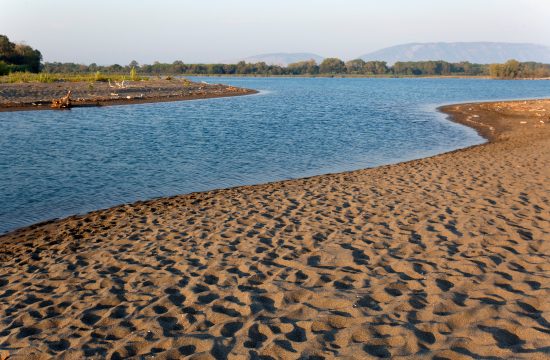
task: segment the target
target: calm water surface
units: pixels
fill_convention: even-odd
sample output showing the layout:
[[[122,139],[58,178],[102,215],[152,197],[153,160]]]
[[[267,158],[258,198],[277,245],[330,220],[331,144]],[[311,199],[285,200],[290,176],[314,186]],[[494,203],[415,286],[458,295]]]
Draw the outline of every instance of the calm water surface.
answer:
[[[0,113],[0,233],[40,221],[144,199],[246,184],[251,184],[375,166],[423,157],[484,142],[473,130],[450,122],[434,110],[438,105],[463,101],[546,97],[550,95],[550,81],[508,81],[441,79],[330,79],[196,78],[209,82],[219,82],[261,90],[260,95],[192,101],[97,108],[82,108],[59,112],[51,111]]]

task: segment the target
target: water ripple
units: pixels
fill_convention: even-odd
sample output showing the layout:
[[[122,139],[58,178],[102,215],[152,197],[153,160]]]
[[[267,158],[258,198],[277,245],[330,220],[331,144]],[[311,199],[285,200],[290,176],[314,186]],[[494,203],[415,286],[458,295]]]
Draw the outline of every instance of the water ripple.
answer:
[[[378,79],[294,79],[229,78],[218,81],[261,90],[259,95],[180,102],[97,108],[80,108],[62,112],[43,111],[35,112],[0,113],[0,233],[39,221],[149,198],[247,184],[251,184],[375,166],[427,156],[483,142],[473,130],[448,122],[434,110],[437,104],[485,99],[522,98],[548,95],[550,82],[468,80]]]

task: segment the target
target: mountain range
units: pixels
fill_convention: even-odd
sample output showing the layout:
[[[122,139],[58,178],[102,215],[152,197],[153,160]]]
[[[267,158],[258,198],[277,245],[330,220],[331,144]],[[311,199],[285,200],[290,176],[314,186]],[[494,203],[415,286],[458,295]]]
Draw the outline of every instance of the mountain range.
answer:
[[[480,64],[501,63],[511,59],[515,59],[519,61],[533,61],[546,63],[550,63],[550,47],[540,45],[525,43],[476,42],[463,42],[445,43],[439,42],[437,43],[415,43],[399,45],[386,48],[360,56],[360,58],[366,61],[371,60],[378,60],[385,61],[390,65],[398,61],[410,61],[443,60],[449,62],[454,62],[467,61]]]
[[[480,64],[501,63],[514,58],[519,61],[532,61],[546,63],[550,63],[550,47],[535,44],[525,43],[481,42],[438,42],[436,43],[412,43],[393,46],[356,57],[366,61],[373,60],[386,61],[390,66],[399,61],[412,61],[443,60],[449,62],[456,62],[467,61]],[[253,56],[243,59],[248,63],[264,62],[270,65],[277,65],[286,66],[291,63],[313,59],[319,64],[325,57],[311,53],[273,53]]]

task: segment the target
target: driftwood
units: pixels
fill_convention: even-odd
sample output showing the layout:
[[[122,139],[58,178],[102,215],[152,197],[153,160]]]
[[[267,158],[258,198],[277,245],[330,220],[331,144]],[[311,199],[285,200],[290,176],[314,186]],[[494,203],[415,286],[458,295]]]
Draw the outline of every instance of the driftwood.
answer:
[[[52,102],[51,106],[52,108],[61,109],[69,109],[71,106],[71,98],[70,100],[71,91],[69,90],[66,96],[63,97],[59,99],[53,99]]]

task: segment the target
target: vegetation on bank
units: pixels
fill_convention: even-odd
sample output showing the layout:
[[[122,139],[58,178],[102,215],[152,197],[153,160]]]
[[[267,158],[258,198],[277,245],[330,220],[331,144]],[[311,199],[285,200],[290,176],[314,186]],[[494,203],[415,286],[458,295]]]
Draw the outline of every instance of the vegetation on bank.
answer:
[[[422,76],[483,76],[501,79],[544,78],[550,77],[550,64],[510,60],[503,64],[477,64],[466,62],[452,63],[441,61],[396,62],[391,66],[382,61],[367,61],[356,59],[345,62],[337,58],[326,58],[318,65],[314,60],[300,61],[287,66],[269,65],[264,62],[252,63],[240,62],[236,64],[186,64],[180,61],[139,65],[135,60],[125,66],[117,64],[104,66],[93,63],[89,65],[70,63],[51,62],[41,63],[42,56],[38,50],[32,49],[29,45],[11,43],[6,36],[0,34],[0,82],[28,82],[32,81],[43,82],[68,81],[120,81],[124,79],[141,80],[140,76],[181,75],[234,75],[257,76],[379,76],[383,77]]]
[[[550,77],[550,65],[530,62],[519,62],[515,60],[510,60],[503,64],[491,64],[489,67],[489,75],[494,78],[505,79],[528,78],[545,78]]]
[[[43,72],[39,73],[21,72],[13,72],[0,77],[0,83],[20,83],[37,82],[42,83],[65,82],[93,82],[97,81],[101,82],[131,80],[136,81],[145,80],[149,79],[146,77],[142,77],[135,75],[134,77],[122,74],[109,74],[107,75],[100,72],[92,73],[53,73]]]
[[[127,66],[118,65],[102,66],[95,64],[86,65],[70,63],[45,63],[42,71],[56,73],[92,73],[98,71],[107,74],[128,74],[133,67],[140,75],[154,76],[159,75],[236,75],[259,76],[399,76],[482,76],[506,79],[550,77],[550,65],[531,62],[522,63],[512,60],[504,64],[475,64],[467,62],[452,63],[441,61],[398,62],[391,66],[382,61],[365,61],[357,59],[346,62],[336,58],[328,58],[318,64],[313,60],[303,61],[291,64],[287,66],[269,65],[263,62],[255,63],[246,63],[242,61],[236,64],[186,64],[181,61],[176,61],[172,63],[159,63],[139,65],[137,62],[133,61]]]
[[[36,73],[41,70],[42,55],[39,51],[25,44],[18,44],[10,42],[8,37],[4,35],[0,35],[0,75],[3,75],[14,72],[31,72]]]

